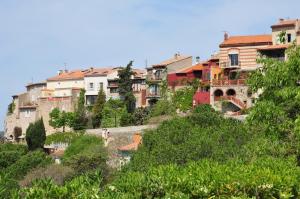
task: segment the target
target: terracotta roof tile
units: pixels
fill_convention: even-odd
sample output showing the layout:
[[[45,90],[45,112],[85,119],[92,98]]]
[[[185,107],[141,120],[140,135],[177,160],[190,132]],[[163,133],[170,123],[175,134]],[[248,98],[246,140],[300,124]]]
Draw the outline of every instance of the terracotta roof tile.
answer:
[[[190,73],[190,72],[203,70],[205,67],[202,63],[198,63],[198,64],[188,67],[187,67],[176,72],[177,73]]]
[[[91,68],[85,75],[86,77],[101,76],[105,76],[113,72],[118,71],[119,68],[117,67],[106,67],[102,68]]]
[[[174,57],[164,61],[158,64],[153,65],[153,67],[165,66],[176,62],[181,61],[188,58],[193,57],[191,56],[177,55],[178,56],[174,56]]]
[[[232,36],[227,39],[228,40],[222,41],[224,42],[220,44],[220,47],[235,46],[252,45],[257,45],[272,44],[272,35],[250,35],[248,36]]]
[[[129,144],[125,146],[119,147],[118,150],[123,151],[128,151],[137,150],[139,145],[141,144],[142,140],[142,136],[138,133],[137,133],[133,135],[133,143]]]
[[[88,70],[71,70],[73,71],[63,72],[60,74],[54,77],[48,78],[47,81],[55,81],[68,80],[83,79],[85,74],[90,71]]]

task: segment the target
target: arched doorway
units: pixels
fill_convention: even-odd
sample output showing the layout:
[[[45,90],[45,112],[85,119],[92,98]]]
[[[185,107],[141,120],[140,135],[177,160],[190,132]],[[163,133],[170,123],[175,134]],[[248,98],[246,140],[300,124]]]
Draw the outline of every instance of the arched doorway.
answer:
[[[226,95],[229,96],[235,96],[236,95],[236,91],[233,89],[229,89],[226,91]]]
[[[220,89],[218,89],[214,91],[214,100],[216,101],[220,100],[220,99],[224,94],[222,90]]]

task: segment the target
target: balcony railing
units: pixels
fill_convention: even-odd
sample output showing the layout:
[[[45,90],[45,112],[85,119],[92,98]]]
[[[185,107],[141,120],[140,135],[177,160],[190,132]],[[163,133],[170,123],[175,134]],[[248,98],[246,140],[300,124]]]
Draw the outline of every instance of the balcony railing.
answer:
[[[236,64],[232,64],[229,60],[228,62],[221,62],[220,65],[221,68],[240,68],[241,66],[241,62],[240,61]]]
[[[157,91],[151,91],[147,90],[146,95],[147,98],[159,98],[160,96],[160,91],[159,90]]]
[[[157,76],[159,75],[148,75],[147,78],[148,81],[161,81],[163,79],[162,75]]]
[[[212,85],[215,86],[226,86],[233,85],[240,86],[238,85],[242,86],[246,85],[246,79],[237,79],[235,80],[212,80]]]

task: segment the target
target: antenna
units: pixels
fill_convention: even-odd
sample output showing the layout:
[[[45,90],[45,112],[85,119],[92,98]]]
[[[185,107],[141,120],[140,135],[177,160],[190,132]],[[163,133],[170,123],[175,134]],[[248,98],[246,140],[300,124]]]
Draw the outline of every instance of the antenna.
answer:
[[[145,59],[145,66],[147,69],[148,65],[148,61],[149,60]]]
[[[64,63],[64,68],[66,72],[67,69],[67,63]]]

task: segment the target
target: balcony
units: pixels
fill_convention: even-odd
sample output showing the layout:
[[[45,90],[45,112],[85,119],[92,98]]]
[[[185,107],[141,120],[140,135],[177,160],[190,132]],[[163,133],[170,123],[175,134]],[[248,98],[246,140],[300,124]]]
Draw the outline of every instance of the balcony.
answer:
[[[233,64],[229,61],[227,62],[221,62],[220,65],[221,68],[240,68],[241,67],[241,63],[239,60],[237,64]]]
[[[118,83],[116,82],[109,82],[107,87],[110,88],[117,88],[118,87]]]
[[[245,86],[246,84],[246,79],[237,79],[233,80],[212,80],[212,86]]]
[[[163,79],[162,75],[148,75],[147,78],[148,81],[155,82],[159,82],[163,80]]]
[[[153,91],[147,90],[146,93],[146,98],[160,98],[160,91],[159,90],[155,91]]]

